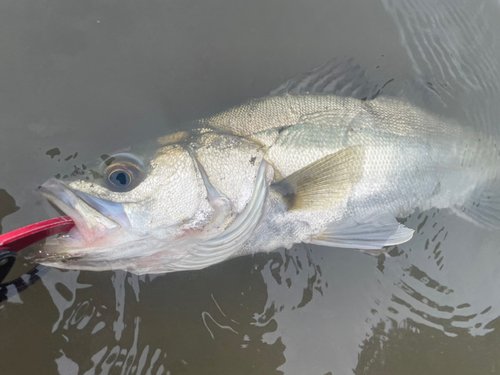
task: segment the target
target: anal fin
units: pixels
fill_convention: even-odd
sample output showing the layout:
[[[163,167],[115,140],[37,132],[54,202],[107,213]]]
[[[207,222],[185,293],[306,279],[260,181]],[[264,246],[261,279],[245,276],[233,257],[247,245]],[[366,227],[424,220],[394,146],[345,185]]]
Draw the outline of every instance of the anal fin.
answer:
[[[479,191],[466,199],[461,205],[456,206],[453,210],[458,216],[463,217],[481,227],[492,230],[500,228],[500,181],[497,181],[488,187]]]
[[[310,243],[326,246],[348,248],[354,248],[364,250],[376,250],[388,246],[400,244],[408,241],[413,237],[414,230],[408,228],[401,224],[391,215],[387,213],[372,213],[358,220],[351,219],[344,223],[339,225],[335,224],[330,225],[325,231],[311,240]]]

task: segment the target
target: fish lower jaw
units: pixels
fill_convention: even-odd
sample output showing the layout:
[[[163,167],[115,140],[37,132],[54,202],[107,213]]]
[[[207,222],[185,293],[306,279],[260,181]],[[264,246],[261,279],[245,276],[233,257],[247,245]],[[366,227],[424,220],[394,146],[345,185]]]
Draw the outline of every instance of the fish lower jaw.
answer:
[[[75,227],[67,234],[61,235],[48,241],[32,258],[35,262],[48,265],[62,262],[75,261],[85,258],[91,255],[94,256],[101,251],[105,251],[109,248],[114,246],[123,240],[124,236],[120,231],[102,237],[94,236],[91,242],[82,237],[77,228]]]
[[[99,247],[103,245],[102,242],[107,242],[121,232],[121,227],[117,226],[110,228],[98,223],[98,224],[91,226],[79,222],[75,222],[75,226],[67,234],[59,235],[56,239],[59,244],[64,247],[72,248],[95,247]]]
[[[71,252],[59,253],[46,256],[44,256],[42,260],[41,258],[41,263],[44,264],[48,264],[52,263],[59,262],[65,263],[71,261],[76,261],[82,259],[86,256],[86,253],[75,251],[76,252]]]

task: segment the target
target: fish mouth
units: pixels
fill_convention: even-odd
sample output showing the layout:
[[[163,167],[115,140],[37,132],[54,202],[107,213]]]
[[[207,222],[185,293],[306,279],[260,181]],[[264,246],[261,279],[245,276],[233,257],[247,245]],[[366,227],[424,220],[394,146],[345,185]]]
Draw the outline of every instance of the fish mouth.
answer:
[[[63,182],[55,178],[51,178],[38,188],[39,192],[74,221],[75,227],[67,234],[48,241],[41,252],[34,258],[41,263],[46,263],[52,261],[59,261],[63,262],[77,260],[85,257],[89,254],[89,250],[102,248],[111,245],[110,238],[123,229],[131,227],[128,217],[121,204],[101,199],[71,188]]]

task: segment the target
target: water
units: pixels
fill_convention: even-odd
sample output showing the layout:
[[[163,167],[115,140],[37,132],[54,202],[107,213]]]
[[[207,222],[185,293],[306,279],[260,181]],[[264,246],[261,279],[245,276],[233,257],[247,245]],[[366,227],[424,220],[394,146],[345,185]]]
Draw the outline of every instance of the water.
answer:
[[[4,232],[58,214],[32,191],[50,176],[69,174],[81,164],[122,148],[178,130],[184,123],[271,91],[292,75],[310,70],[337,55],[353,56],[380,85],[390,81],[385,90],[395,90],[403,80],[420,78],[431,83],[439,95],[439,103],[425,104],[487,134],[497,133],[500,116],[498,2],[413,1],[249,1],[231,0],[197,1],[111,1],[105,2],[6,0],[0,4],[0,107],[1,139],[0,223]],[[281,374],[485,374],[500,372],[500,296],[499,233],[483,231],[444,211],[414,212],[405,225],[418,229],[413,241],[389,250],[390,257],[372,257],[356,251],[307,246],[230,260],[201,271],[139,277],[123,272],[91,272],[43,270],[40,281],[0,305],[0,374]],[[29,269],[20,262],[18,272]]]

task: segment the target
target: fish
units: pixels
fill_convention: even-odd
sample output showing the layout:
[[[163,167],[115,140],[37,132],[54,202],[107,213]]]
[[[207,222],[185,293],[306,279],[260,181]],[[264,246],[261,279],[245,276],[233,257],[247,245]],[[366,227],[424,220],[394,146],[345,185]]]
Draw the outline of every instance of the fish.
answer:
[[[426,108],[425,104],[432,92],[426,85],[409,84],[401,94],[381,95],[381,88],[368,78],[365,71],[348,58],[335,58],[318,68],[292,78],[269,94],[196,121],[192,129],[160,137],[143,153],[119,151],[70,180],[50,179],[38,188],[42,195],[74,220],[75,226],[69,233],[47,241],[34,259],[41,264],[59,268],[101,271],[119,269],[138,274],[150,274],[202,269],[234,257],[290,247],[298,243],[376,251],[411,241],[414,231],[401,221],[417,209],[447,209],[480,227],[492,230],[500,228],[499,169],[499,151],[495,139]]]

